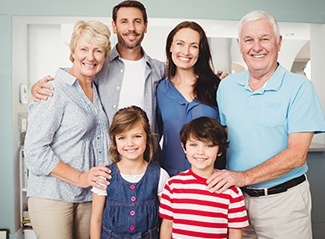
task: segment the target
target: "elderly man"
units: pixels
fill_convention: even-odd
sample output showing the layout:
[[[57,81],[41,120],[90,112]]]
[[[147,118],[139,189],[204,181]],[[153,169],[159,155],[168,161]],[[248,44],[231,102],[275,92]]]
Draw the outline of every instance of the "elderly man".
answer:
[[[244,231],[244,238],[275,238],[280,239],[297,238],[308,239],[312,238],[311,221],[311,198],[308,180],[305,175],[307,171],[306,157],[313,135],[325,131],[325,121],[317,95],[311,81],[301,75],[291,73],[282,67],[277,61],[282,41],[278,25],[274,17],[266,12],[257,10],[249,13],[240,20],[238,31],[239,36],[238,43],[243,58],[248,67],[247,71],[231,75],[222,81],[217,92],[217,100],[219,108],[221,123],[228,129],[228,138],[230,142],[227,158],[227,169],[216,172],[208,181],[210,189],[220,192],[233,185],[241,187],[244,195],[250,221],[250,227]]]

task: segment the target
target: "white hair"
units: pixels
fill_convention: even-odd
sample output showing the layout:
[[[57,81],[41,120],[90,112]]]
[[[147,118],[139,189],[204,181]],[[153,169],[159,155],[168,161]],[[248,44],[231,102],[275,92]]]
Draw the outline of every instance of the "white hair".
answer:
[[[277,39],[277,43],[279,41],[280,37],[280,30],[277,22],[274,16],[265,11],[260,10],[256,10],[246,14],[240,21],[238,25],[238,36],[240,40],[240,36],[243,26],[247,23],[253,22],[261,19],[265,19],[269,22],[273,29]]]

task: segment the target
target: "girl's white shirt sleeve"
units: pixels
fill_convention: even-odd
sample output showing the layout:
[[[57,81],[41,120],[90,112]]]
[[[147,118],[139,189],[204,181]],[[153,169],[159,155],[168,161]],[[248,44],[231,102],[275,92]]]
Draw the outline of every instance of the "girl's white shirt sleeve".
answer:
[[[160,196],[161,196],[164,188],[165,183],[167,182],[170,177],[168,173],[162,168],[160,168],[160,177],[158,186],[158,190],[157,195]]]

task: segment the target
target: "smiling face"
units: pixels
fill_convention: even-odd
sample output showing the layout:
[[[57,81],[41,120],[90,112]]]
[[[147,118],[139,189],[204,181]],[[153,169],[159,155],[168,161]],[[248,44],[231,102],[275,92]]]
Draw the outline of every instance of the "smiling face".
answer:
[[[248,22],[244,24],[242,28],[240,33],[240,37],[238,40],[240,51],[247,66],[250,72],[250,73],[264,75],[272,74],[277,67],[278,52],[279,52],[281,47],[282,37],[280,36],[278,40],[277,37],[270,23],[265,19],[263,18],[252,22]]]
[[[144,153],[146,149],[147,136],[141,123],[139,121],[139,123],[130,129],[129,129],[124,132],[120,133],[115,136],[116,146],[117,146],[117,150],[121,157],[121,159],[137,161],[138,160],[144,160]]]
[[[190,136],[185,145],[183,145],[183,149],[191,165],[191,168],[194,173],[202,177],[207,177],[211,175],[213,173],[214,169],[214,164],[217,157],[221,155],[221,153],[218,153],[219,149],[219,145],[215,145],[211,142],[210,141],[204,142],[200,140],[193,138],[193,136]]]
[[[132,7],[122,7],[117,11],[116,21],[112,21],[112,25],[114,33],[117,34],[118,39],[118,43],[122,46],[128,49],[133,49],[140,46],[145,34],[147,31],[147,24],[144,20],[142,12],[138,8]]]
[[[73,53],[72,51],[72,56],[74,60],[72,68],[71,73],[79,79],[85,78],[89,78],[93,79],[93,78],[101,69],[104,63],[106,54],[104,47],[97,45],[91,44],[81,35],[77,41],[76,46]]]
[[[199,52],[200,36],[198,32],[190,28],[182,28],[174,35],[170,49],[171,55],[172,60],[177,67],[183,69],[189,69],[194,68],[194,66],[197,61],[199,56]]]

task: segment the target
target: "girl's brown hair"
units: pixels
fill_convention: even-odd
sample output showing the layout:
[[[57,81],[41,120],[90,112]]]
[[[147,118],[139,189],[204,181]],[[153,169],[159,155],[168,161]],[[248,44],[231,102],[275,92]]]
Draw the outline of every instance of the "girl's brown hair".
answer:
[[[109,130],[110,140],[110,145],[109,152],[110,158],[113,163],[117,163],[120,159],[120,155],[117,150],[116,135],[120,134],[127,131],[131,129],[138,124],[141,123],[145,132],[147,137],[146,148],[144,154],[144,159],[148,162],[152,161],[153,154],[155,150],[155,138],[152,133],[150,129],[149,119],[144,111],[140,107],[136,106],[131,106],[124,108],[120,109],[114,116]]]

